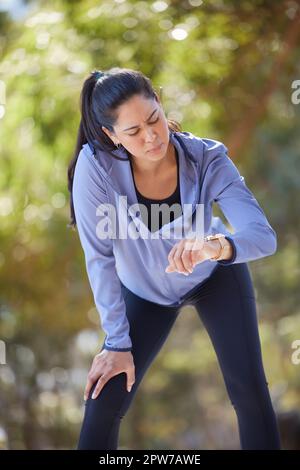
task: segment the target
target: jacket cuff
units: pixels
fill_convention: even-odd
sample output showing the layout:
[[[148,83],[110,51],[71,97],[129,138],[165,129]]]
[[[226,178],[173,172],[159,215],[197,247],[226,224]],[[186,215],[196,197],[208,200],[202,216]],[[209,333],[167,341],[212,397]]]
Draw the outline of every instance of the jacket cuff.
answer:
[[[111,347],[106,345],[105,343],[104,346],[101,348],[104,349],[112,351],[122,351],[126,352],[127,351],[131,351],[132,349],[132,347],[124,348]]]
[[[111,346],[106,344],[107,336],[106,334],[101,350],[101,351],[104,349],[112,351],[122,351],[127,352],[125,351],[130,351],[132,350],[132,346],[130,338],[129,339],[130,346],[124,347]],[[126,341],[127,343],[129,342],[127,341]]]
[[[105,338],[104,338],[101,350],[102,352],[102,349],[106,349],[109,351],[132,351],[132,343],[130,338],[131,337],[127,335],[125,339],[124,337],[123,340],[118,342],[113,340],[110,340],[107,334],[106,334]],[[121,344],[124,346],[122,347],[116,346]],[[111,342],[112,344],[111,345],[107,344],[107,342]]]
[[[230,236],[225,236],[225,239],[229,241],[232,247],[233,253],[232,251],[232,256],[230,259],[226,260],[220,260],[216,262],[222,265],[229,265],[234,263],[236,259],[237,255],[236,245],[235,244],[233,240]]]

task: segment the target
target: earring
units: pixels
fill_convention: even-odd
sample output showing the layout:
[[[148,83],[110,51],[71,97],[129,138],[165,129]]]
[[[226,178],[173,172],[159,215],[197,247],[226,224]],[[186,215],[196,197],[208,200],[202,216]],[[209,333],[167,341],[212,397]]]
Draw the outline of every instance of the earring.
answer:
[[[121,147],[121,144],[120,143],[116,143],[118,144],[115,144],[118,149],[122,148]]]
[[[162,96],[163,88],[162,86],[159,86],[159,96],[160,100],[162,100]]]

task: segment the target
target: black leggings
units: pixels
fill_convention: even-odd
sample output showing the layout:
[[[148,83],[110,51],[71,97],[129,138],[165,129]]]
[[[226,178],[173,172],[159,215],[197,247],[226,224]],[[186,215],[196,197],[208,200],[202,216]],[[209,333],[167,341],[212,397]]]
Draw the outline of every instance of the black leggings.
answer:
[[[208,278],[188,292],[179,307],[164,306],[144,299],[136,295],[122,285],[122,289],[126,305],[132,343],[132,351],[135,367],[135,382],[130,393],[126,388],[127,377],[125,373],[121,373],[111,378],[105,385],[96,399],[90,399],[97,381],[93,386],[88,399],[85,404],[85,412],[77,449],[114,450],[118,449],[118,437],[121,420],[129,409],[138,387],[146,372],[165,342],[183,305],[193,305],[201,319],[209,335],[217,356],[228,394],[237,416],[241,449],[280,449],[280,441],[276,418],[272,405],[263,366],[257,320],[255,296],[251,277],[247,263],[218,266]]]

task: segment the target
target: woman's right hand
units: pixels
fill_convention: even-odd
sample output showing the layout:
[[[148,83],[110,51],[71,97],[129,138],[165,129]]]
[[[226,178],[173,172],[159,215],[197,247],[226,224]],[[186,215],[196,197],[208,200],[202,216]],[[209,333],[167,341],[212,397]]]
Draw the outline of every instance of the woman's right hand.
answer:
[[[127,374],[127,391],[130,392],[131,388],[135,381],[135,368],[131,351],[112,351],[104,349],[94,357],[91,368],[89,372],[84,394],[84,400],[86,401],[89,396],[90,391],[94,383],[98,381],[93,393],[92,398],[95,399],[99,394],[106,383],[114,376],[124,372]]]

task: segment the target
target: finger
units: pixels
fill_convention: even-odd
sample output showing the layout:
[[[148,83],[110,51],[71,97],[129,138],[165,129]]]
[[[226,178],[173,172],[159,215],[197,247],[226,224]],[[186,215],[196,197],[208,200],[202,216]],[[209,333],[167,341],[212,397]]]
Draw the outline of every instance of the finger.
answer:
[[[180,243],[174,255],[174,263],[177,270],[178,271],[183,274],[189,274],[188,269],[187,271],[182,261],[182,255],[184,248],[184,243]]]
[[[102,375],[99,379],[92,395],[92,399],[96,399],[102,390],[104,386],[108,381],[111,378],[106,375]]]
[[[166,267],[165,272],[175,272],[176,270],[173,258],[175,252],[178,244],[176,243],[172,248],[169,253],[168,256],[169,265]]]
[[[177,272],[177,271],[174,266],[170,265],[168,265],[165,270],[165,272]]]
[[[191,251],[186,249],[184,249],[181,256],[182,262],[186,271],[187,271],[190,273],[192,273],[193,269],[193,267],[191,255]]]
[[[168,256],[168,260],[170,264],[171,264],[173,260],[173,256],[176,250],[178,244],[176,243],[172,248],[169,253]]]
[[[94,381],[89,378],[88,378],[84,393],[84,401],[86,401],[88,399],[90,391],[94,383]]]
[[[203,261],[204,261],[205,258],[203,254],[203,249],[204,243],[203,245],[203,240],[196,240],[194,243],[194,244],[191,251],[191,258],[193,267]]]
[[[128,392],[130,392],[133,385],[135,381],[135,374],[133,369],[132,371],[130,371],[126,372],[127,376],[127,388]]]
[[[187,250],[191,250],[190,251],[193,249],[196,239],[194,238],[188,238],[185,240],[185,244],[184,248]]]

